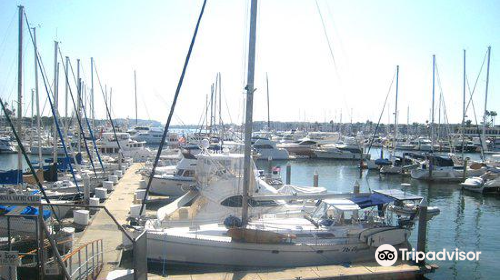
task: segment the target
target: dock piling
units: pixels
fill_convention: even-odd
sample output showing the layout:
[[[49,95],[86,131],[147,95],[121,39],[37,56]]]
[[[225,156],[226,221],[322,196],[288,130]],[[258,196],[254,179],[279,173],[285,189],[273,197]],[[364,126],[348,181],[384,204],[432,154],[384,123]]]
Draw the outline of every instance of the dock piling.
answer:
[[[82,177],[83,177],[84,189],[84,200],[87,205],[90,203],[90,178],[88,174],[83,174]]]
[[[319,183],[319,175],[317,171],[315,171],[313,177],[313,185],[314,187],[318,187]]]
[[[467,176],[467,172],[468,160],[469,158],[467,157],[463,159],[464,164],[463,167],[463,181],[465,181]]]
[[[291,184],[291,165],[289,164],[287,164],[286,169],[286,183],[287,185]]]
[[[419,206],[418,214],[419,214],[418,234],[417,241],[417,252],[423,252],[425,255],[426,249],[426,239],[427,217],[427,203],[426,199],[423,199]],[[421,265],[425,265],[425,259],[418,264]]]

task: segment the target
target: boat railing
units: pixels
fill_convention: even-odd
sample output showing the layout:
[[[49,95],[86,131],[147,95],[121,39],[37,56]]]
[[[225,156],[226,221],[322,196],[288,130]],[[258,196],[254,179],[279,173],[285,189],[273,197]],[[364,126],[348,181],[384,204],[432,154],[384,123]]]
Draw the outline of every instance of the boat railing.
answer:
[[[84,244],[63,257],[62,259],[72,279],[76,279],[80,280],[85,279],[96,279],[104,264],[104,256],[103,243],[102,239],[98,239]]]

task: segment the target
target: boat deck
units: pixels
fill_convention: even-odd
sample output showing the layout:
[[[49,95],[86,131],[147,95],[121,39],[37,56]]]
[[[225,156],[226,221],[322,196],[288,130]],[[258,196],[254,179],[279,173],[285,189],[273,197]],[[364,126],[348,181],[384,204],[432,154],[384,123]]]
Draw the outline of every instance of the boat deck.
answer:
[[[225,272],[196,274],[184,274],[165,276],[154,274],[148,274],[148,279],[153,280],[191,280],[195,279],[200,280],[229,280],[233,279],[244,280],[264,280],[268,279],[279,280],[314,279],[410,279],[418,279],[424,274],[432,272],[439,267],[432,265],[419,266],[411,263],[399,263],[396,265],[388,267],[383,267],[375,263],[366,263],[353,265],[348,267],[340,265],[319,266],[311,267],[303,267],[287,269],[276,269],[272,270],[268,269],[251,271]]]

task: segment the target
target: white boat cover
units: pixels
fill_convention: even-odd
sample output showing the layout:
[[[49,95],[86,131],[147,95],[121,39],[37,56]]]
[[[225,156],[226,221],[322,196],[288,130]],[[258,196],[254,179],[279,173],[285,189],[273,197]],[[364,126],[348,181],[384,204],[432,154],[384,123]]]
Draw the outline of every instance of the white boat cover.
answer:
[[[326,188],[322,187],[302,187],[291,185],[284,185],[284,186],[280,188],[277,190],[279,194],[291,195],[302,194],[318,194],[327,193],[327,192]]]
[[[195,190],[191,190],[185,194],[169,204],[165,206],[164,206],[157,210],[157,218],[160,220],[164,220],[165,218],[173,213],[178,209],[189,203],[191,201],[197,196],[199,195],[199,192]]]

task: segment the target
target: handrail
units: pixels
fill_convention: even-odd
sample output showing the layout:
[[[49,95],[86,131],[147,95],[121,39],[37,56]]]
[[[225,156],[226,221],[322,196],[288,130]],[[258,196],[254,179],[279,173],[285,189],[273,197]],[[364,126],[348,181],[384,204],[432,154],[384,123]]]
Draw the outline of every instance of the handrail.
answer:
[[[75,250],[74,250],[70,253],[66,255],[62,258],[62,261],[65,261],[76,254],[76,253],[89,245],[93,243],[98,243],[100,240],[102,243],[102,239],[97,239],[92,241],[91,241],[84,244],[79,247]]]
[[[26,255],[30,255],[38,251],[38,247],[37,249],[34,249],[26,253],[20,254],[18,258],[21,259],[25,257]],[[72,240],[73,242],[73,238],[69,238],[71,239],[65,239],[67,240],[60,241],[56,243],[58,245],[71,242]],[[44,241],[44,249],[49,247],[50,245],[50,243],[45,240]]]

